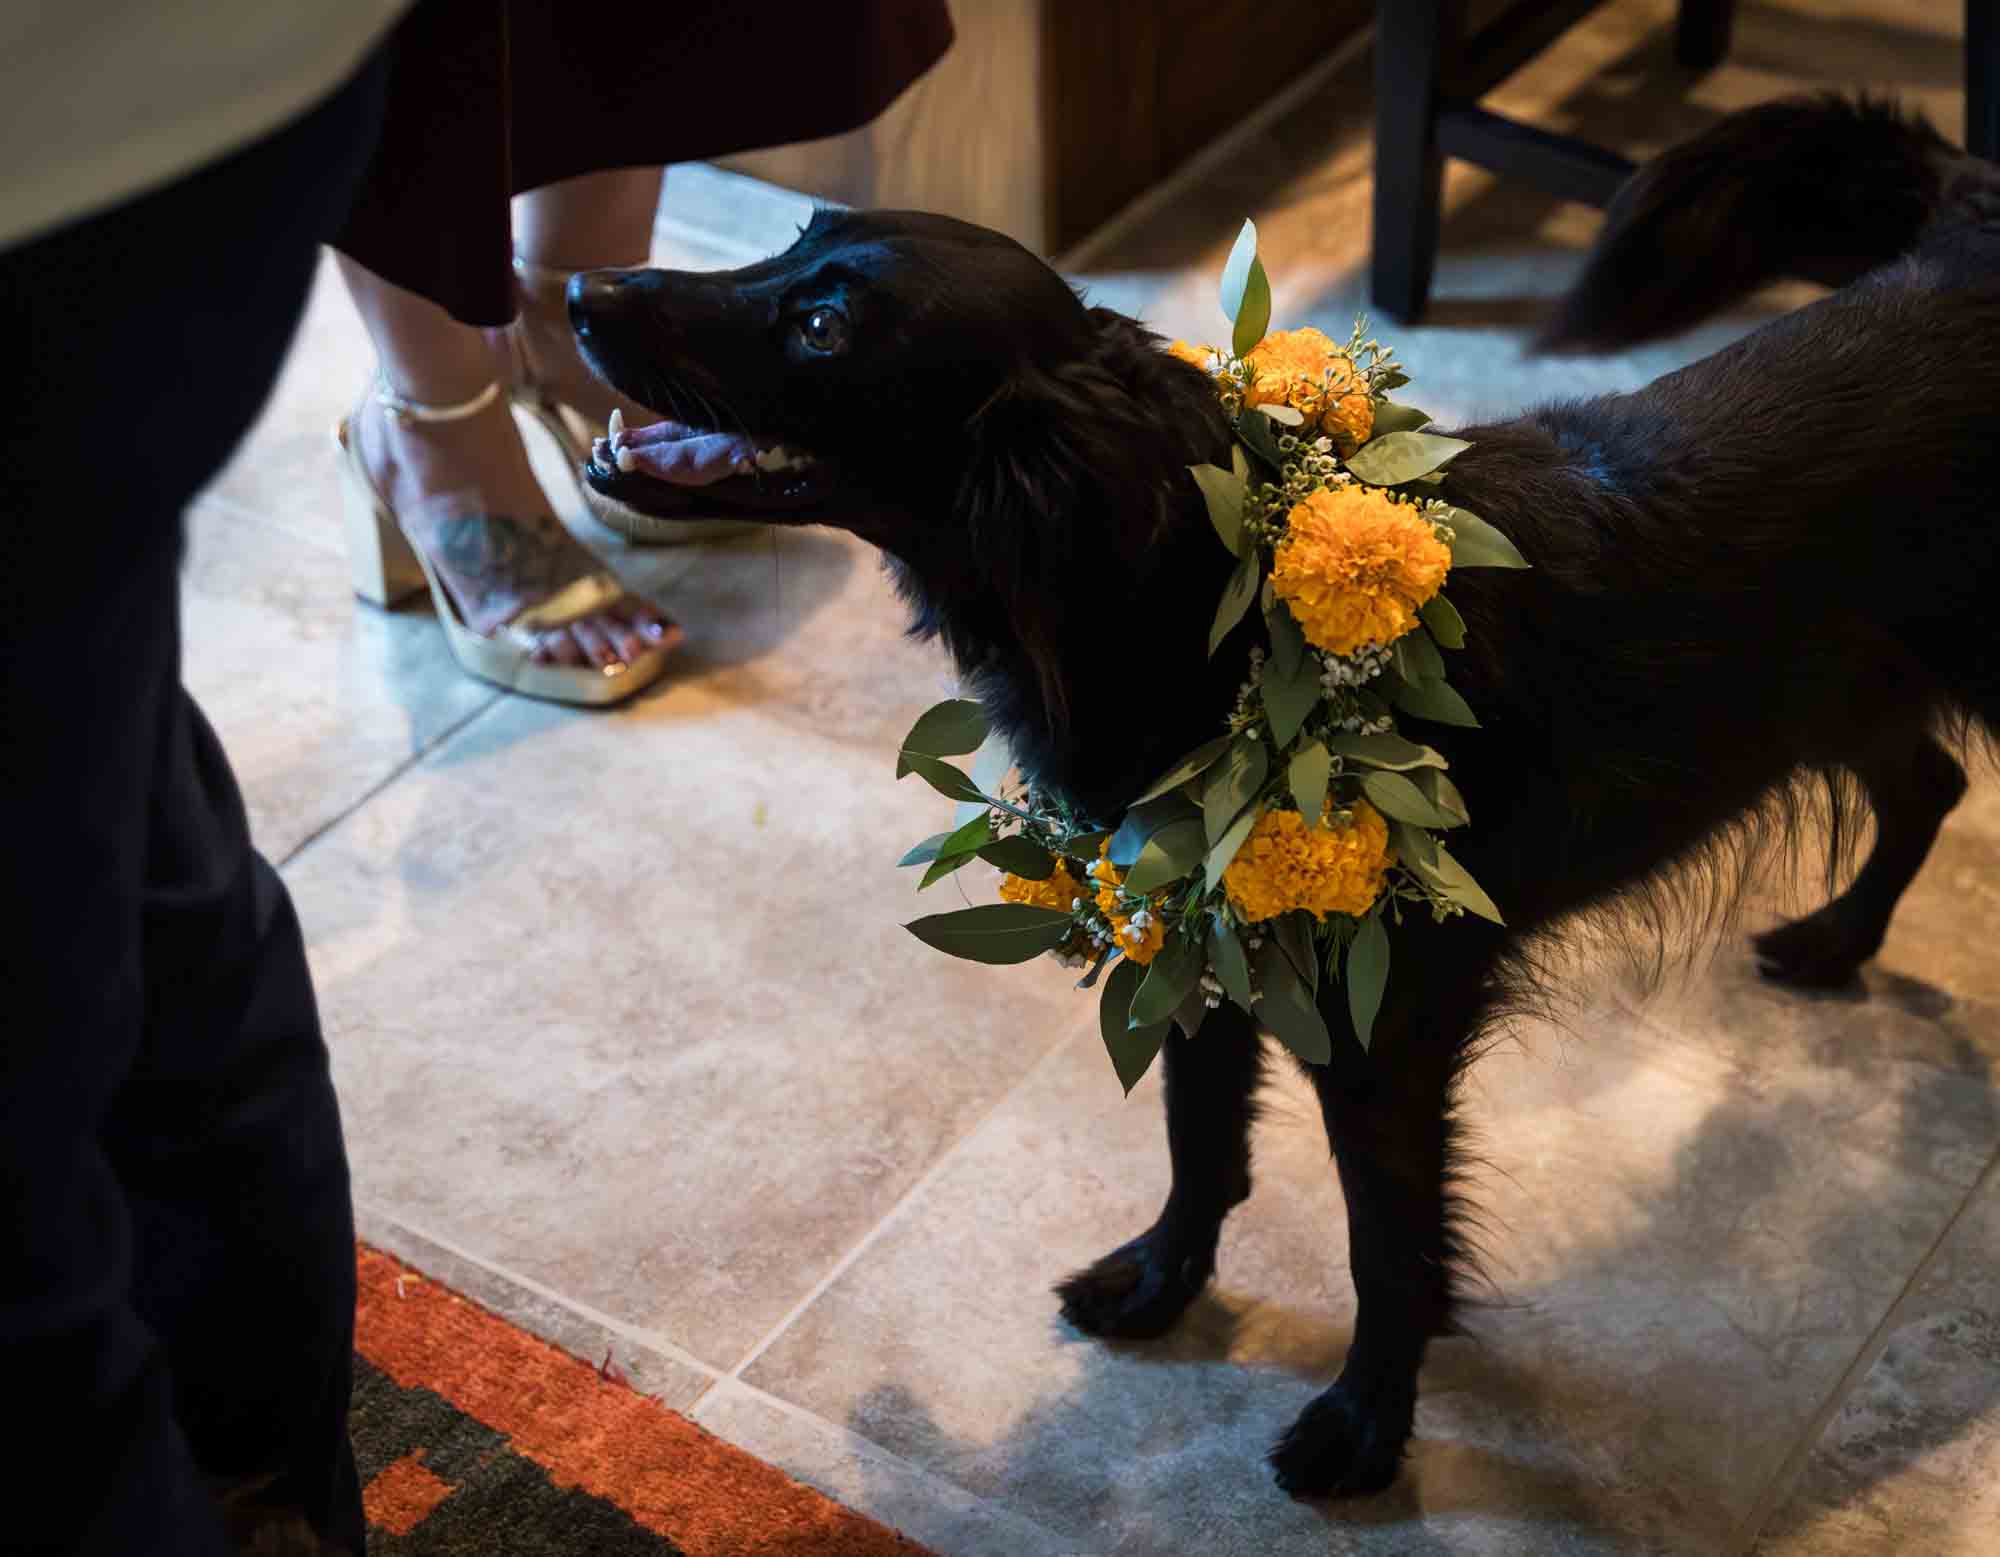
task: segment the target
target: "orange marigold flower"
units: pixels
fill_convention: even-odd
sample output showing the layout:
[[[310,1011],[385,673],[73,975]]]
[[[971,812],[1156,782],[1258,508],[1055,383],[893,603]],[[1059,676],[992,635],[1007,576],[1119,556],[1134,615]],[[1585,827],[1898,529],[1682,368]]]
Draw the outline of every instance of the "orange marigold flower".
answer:
[[[1004,901],[1069,912],[1074,901],[1086,895],[1083,887],[1071,873],[1066,862],[1058,861],[1051,877],[1040,881],[1024,878],[1010,873],[1004,874],[999,885],[999,894]]]
[[[1224,875],[1224,887],[1231,902],[1247,922],[1257,923],[1300,908],[1321,919],[1330,911],[1358,916],[1366,913],[1383,891],[1388,868],[1394,863],[1385,819],[1363,799],[1354,804],[1348,826],[1333,825],[1331,801],[1321,825],[1310,827],[1296,810],[1268,810],[1260,817]]]
[[[1213,365],[1219,355],[1213,347],[1191,343],[1177,338],[1167,348],[1169,354],[1206,372],[1212,371]]]
[[[1283,403],[1304,415],[1307,425],[1331,437],[1342,457],[1352,454],[1373,430],[1373,398],[1349,357],[1324,332],[1309,327],[1267,335],[1245,360],[1255,371],[1243,403],[1250,407]]]
[[[1367,646],[1389,644],[1416,626],[1418,609],[1438,592],[1450,567],[1451,553],[1416,507],[1395,501],[1379,489],[1354,485],[1314,491],[1289,511],[1285,536],[1276,547],[1271,578],[1275,594],[1286,601],[1310,643],[1343,657]]]

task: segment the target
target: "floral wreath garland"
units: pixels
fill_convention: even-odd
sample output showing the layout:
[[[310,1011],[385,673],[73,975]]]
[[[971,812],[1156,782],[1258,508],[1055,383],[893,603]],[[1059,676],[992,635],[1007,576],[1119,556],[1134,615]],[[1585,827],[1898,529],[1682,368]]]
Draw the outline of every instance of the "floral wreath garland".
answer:
[[[1267,335],[1271,293],[1247,220],[1221,277],[1222,308],[1233,323],[1232,351],[1173,342],[1171,353],[1208,371],[1236,432],[1231,468],[1191,466],[1221,543],[1236,560],[1208,637],[1211,655],[1258,599],[1268,634],[1220,734],[1162,774],[1110,832],[1034,787],[1007,788],[1009,759],[974,701],[951,700],[928,711],[905,738],[896,777],[914,772],[961,807],[955,830],[928,838],[900,862],[927,865],[920,891],[979,857],[1002,868],[1001,902],[919,919],[907,927],[933,948],[978,962],[1017,963],[1048,951],[1101,987],[1100,1029],[1127,1093],[1151,1064],[1174,1021],[1192,1038],[1206,1013],[1230,998],[1309,1064],[1331,1060],[1331,1040],[1315,1003],[1322,978],[1344,981],[1355,1034],[1366,1048],[1388,979],[1391,920],[1420,905],[1440,920],[1468,911],[1499,923],[1500,912],[1439,838],[1470,819],[1441,754],[1396,732],[1395,711],[1469,728],[1478,721],[1447,681],[1441,648],[1462,648],[1466,628],[1440,589],[1452,568],[1528,566],[1508,539],[1476,516],[1430,495],[1466,441],[1424,432],[1429,416],[1385,397],[1408,378],[1359,322],[1344,347],[1311,327]],[[944,759],[977,753],[971,775]]]

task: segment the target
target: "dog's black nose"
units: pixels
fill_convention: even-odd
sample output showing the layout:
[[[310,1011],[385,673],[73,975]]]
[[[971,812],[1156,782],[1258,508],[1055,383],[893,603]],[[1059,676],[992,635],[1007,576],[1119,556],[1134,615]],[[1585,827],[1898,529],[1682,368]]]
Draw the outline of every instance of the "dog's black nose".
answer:
[[[573,329],[580,336],[589,336],[592,326],[615,318],[631,300],[630,284],[636,272],[607,269],[579,272],[571,277],[566,290],[567,313]]]

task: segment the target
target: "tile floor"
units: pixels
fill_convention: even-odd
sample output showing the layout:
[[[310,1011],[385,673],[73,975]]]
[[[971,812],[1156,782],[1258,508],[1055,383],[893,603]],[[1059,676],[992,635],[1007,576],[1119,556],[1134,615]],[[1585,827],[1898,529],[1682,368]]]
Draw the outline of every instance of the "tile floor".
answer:
[[[603,1356],[714,1430],[947,1553],[1974,1553],[2000,1549],[2000,979],[2000,794],[1988,775],[1954,819],[1861,992],[1810,1000],[1761,986],[1732,942],[1648,997],[1582,953],[1568,1022],[1526,1026],[1476,1077],[1496,1302],[1428,1367],[1409,1475],[1380,1499],[1340,1508],[1288,1502],[1260,1466],[1263,1446],[1336,1370],[1352,1315],[1337,1192],[1306,1094],[1283,1085],[1260,1139],[1260,1192],[1227,1232],[1218,1284],[1174,1337],[1150,1347],[1100,1348],[1059,1325],[1048,1283],[1146,1224],[1165,1187],[1156,1082],[1120,1098],[1085,1002],[1052,967],[990,971],[931,955],[898,927],[922,908],[892,861],[938,817],[889,772],[895,738],[949,683],[935,651],[911,643],[872,555],[831,532],[650,552],[589,538],[690,628],[679,674],[630,709],[593,716],[506,697],[456,675],[426,609],[383,616],[347,595],[325,432],[363,379],[366,345],[329,275],[263,426],[195,510],[186,586],[188,675],[234,753],[262,845],[283,866],[311,938],[368,1236],[582,1355]],[[1807,83],[1894,87],[1958,128],[1954,0],[1746,4],[1730,64],[1695,82],[1668,65],[1668,0],[1611,5],[1508,86],[1502,106],[1643,153],[1735,107]],[[1213,333],[1212,276],[1243,213],[1258,214],[1282,318],[1340,329],[1360,301],[1368,187],[1366,59],[1090,260],[1090,290],[1176,334]],[[1549,395],[1630,386],[1715,345],[1750,319],[1618,358],[1548,366],[1519,359],[1519,330],[1570,274],[1595,217],[1457,168],[1433,317],[1393,336],[1431,408],[1447,421]],[[658,246],[662,263],[724,265],[785,242],[802,201],[695,168],[671,175]]]

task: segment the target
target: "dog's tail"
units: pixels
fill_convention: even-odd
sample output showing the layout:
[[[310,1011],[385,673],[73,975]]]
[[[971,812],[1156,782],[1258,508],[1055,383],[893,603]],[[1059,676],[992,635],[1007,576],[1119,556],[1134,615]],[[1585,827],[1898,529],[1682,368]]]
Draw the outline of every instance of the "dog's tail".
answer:
[[[1827,95],[1780,100],[1737,113],[1642,166],[1617,193],[1582,275],[1539,334],[1534,349],[1558,352],[1605,350],[1681,331],[1775,277],[1790,275],[1839,287],[1908,250],[1930,222],[1972,195],[2000,192],[2000,170],[1960,153],[1921,118],[1885,102]]]

